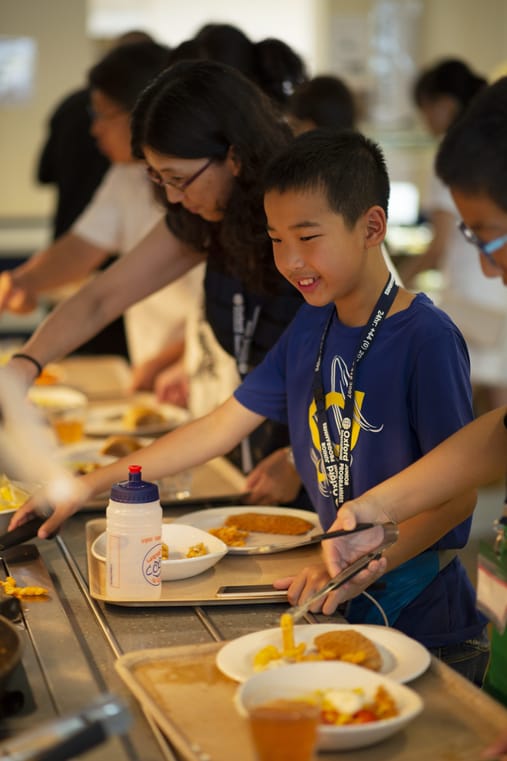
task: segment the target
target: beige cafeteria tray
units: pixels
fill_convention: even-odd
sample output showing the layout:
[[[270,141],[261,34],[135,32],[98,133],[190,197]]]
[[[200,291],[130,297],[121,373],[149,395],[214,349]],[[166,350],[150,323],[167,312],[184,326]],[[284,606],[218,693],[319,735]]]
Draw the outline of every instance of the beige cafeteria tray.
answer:
[[[193,505],[200,505],[204,503],[241,504],[242,497],[245,493],[245,478],[237,468],[225,458],[220,457],[209,461],[192,469],[191,492],[190,496],[180,499],[168,497],[161,488],[160,499],[163,507],[181,507],[186,511]],[[103,512],[107,506],[108,494],[94,498],[85,504],[83,508],[88,511]]]
[[[227,555],[214,567],[197,576],[183,580],[163,582],[160,599],[147,601],[114,601],[115,604],[142,607],[148,606],[205,605],[221,604],[268,603],[286,601],[286,594],[275,590],[260,597],[222,597],[216,596],[220,587],[230,585],[271,585],[274,579],[294,574],[305,565],[316,562],[320,556],[320,544],[288,550],[270,555]],[[105,575],[105,562],[94,557],[91,552],[92,543],[106,528],[106,519],[93,519],[86,524],[86,539],[90,595],[96,599],[109,602],[106,594]]]
[[[220,673],[215,664],[216,654],[224,643],[206,644],[134,651],[121,656],[116,663],[117,671],[144,708],[150,714],[185,761],[252,761],[255,757],[245,720],[238,715],[232,703],[237,684]],[[403,730],[389,739],[365,749],[326,753],[318,756],[327,761],[465,761],[479,761],[481,751],[507,727],[507,710],[441,662],[433,658],[428,671],[408,685],[417,691],[424,701],[424,708],[421,714]]]

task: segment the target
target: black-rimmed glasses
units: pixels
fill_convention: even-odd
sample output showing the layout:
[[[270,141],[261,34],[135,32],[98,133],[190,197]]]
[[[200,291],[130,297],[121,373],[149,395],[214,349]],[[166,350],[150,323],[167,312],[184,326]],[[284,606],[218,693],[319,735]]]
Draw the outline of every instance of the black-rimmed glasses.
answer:
[[[153,167],[149,166],[146,167],[148,176],[153,182],[161,186],[168,186],[174,188],[180,192],[183,192],[210,166],[213,161],[213,158],[209,158],[206,162],[198,171],[188,178],[180,183],[164,179]]]
[[[458,223],[458,228],[468,242],[478,248],[481,253],[484,254],[493,265],[498,267],[492,255],[503,247],[507,242],[507,234],[504,234],[487,242],[482,241],[463,221]]]

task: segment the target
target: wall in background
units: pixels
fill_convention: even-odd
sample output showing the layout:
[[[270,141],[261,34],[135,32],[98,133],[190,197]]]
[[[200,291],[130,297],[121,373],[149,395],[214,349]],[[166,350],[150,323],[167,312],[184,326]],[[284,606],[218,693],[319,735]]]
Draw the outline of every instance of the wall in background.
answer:
[[[146,28],[159,39],[174,44],[195,32],[201,25],[210,21],[229,21],[241,27],[255,40],[268,36],[277,36],[285,40],[307,59],[312,73],[330,71],[337,59],[336,42],[338,31],[349,23],[348,34],[359,47],[367,41],[373,12],[380,2],[414,3],[421,7],[413,53],[417,65],[425,65],[445,55],[464,57],[481,72],[488,73],[507,58],[507,0],[390,0],[257,0],[253,3],[224,0],[189,0],[183,5],[175,0],[76,0],[1,0],[0,16],[2,35],[34,37],[37,48],[35,91],[30,101],[22,104],[0,105],[0,165],[2,169],[2,182],[0,186],[0,217],[46,216],[53,204],[52,190],[35,184],[34,168],[45,134],[46,118],[59,100],[84,82],[87,70],[102,49],[87,31],[91,23],[93,35],[102,38],[136,27]],[[391,172],[398,180],[422,176],[421,167],[428,165],[428,146],[384,128],[379,136],[389,155]],[[344,61],[343,43],[338,60]],[[36,1],[39,11],[34,12]]]

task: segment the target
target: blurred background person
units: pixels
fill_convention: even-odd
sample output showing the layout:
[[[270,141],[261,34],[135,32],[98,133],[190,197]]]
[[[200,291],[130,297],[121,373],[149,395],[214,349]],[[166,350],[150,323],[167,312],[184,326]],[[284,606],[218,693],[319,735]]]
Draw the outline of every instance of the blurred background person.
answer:
[[[472,380],[476,390],[476,406],[488,408],[507,403],[507,305],[503,288],[499,280],[490,279],[485,282],[481,275],[480,265],[458,228],[459,217],[449,191],[434,173],[431,178],[425,209],[432,227],[432,239],[426,251],[421,256],[415,256],[400,266],[400,273],[407,285],[417,286],[417,275],[430,269],[437,269],[442,272],[443,280],[442,290],[436,297],[439,306],[451,316],[463,333],[470,351]],[[438,139],[442,138],[450,127],[463,115],[474,98],[487,84],[485,78],[477,74],[463,60],[445,59],[421,72],[414,85],[414,99],[428,131]],[[487,396],[477,396],[483,386],[487,391]]]
[[[356,129],[357,111],[354,94],[345,82],[338,77],[331,75],[320,75],[299,84],[287,101],[285,107],[285,112],[290,125],[295,135],[315,128]]]
[[[0,307],[14,311],[26,311],[36,305],[39,294],[63,285],[81,280],[92,273],[113,253],[125,254],[163,217],[164,209],[146,173],[144,162],[134,159],[131,152],[130,115],[139,94],[150,81],[168,65],[170,52],[167,47],[153,42],[136,42],[118,46],[106,54],[89,72],[88,83],[91,94],[92,133],[100,149],[113,162],[92,200],[67,233],[19,267],[0,275]],[[186,316],[201,300],[203,268],[190,272],[181,279],[132,307],[125,315],[129,357],[133,366],[133,389],[151,388],[157,369],[180,357],[183,351]],[[116,354],[114,345],[109,350]]]

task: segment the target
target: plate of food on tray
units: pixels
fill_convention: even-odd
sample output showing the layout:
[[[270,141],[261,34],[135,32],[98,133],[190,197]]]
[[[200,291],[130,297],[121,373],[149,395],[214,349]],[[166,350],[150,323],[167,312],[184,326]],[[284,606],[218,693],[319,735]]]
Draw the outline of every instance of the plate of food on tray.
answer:
[[[128,434],[138,436],[155,436],[169,431],[188,421],[190,416],[188,410],[174,405],[156,402],[153,398],[132,401],[126,400],[109,404],[103,403],[89,408],[85,425],[85,435],[90,436],[106,437],[114,434],[119,435]]]
[[[237,681],[242,682],[259,672],[301,662],[338,661],[352,663],[388,677],[397,682],[408,682],[421,674],[428,668],[431,656],[428,650],[416,641],[397,630],[389,627],[364,624],[344,624],[310,624],[293,626],[289,632],[282,626],[251,633],[228,642],[218,652],[216,662],[219,669],[227,676]],[[281,617],[282,624],[285,616]]]
[[[313,536],[321,533],[322,529],[317,514],[307,510],[270,506],[244,506],[219,507],[188,513],[176,519],[175,521],[195,526],[220,538],[229,547],[229,553],[241,555],[262,554],[292,549],[309,543]]]

